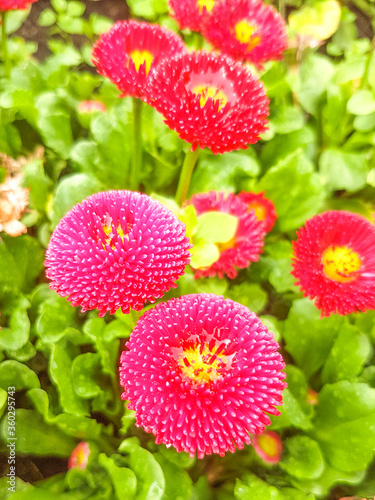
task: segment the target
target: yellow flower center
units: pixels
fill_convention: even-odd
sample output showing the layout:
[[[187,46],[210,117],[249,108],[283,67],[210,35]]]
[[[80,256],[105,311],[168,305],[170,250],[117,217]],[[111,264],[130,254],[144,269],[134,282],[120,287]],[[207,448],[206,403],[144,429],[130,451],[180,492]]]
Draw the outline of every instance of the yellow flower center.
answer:
[[[208,383],[221,378],[222,370],[230,364],[231,360],[231,356],[222,355],[223,345],[219,347],[215,346],[211,350],[207,344],[198,344],[198,345],[184,349],[180,353],[178,359],[178,364],[183,374],[192,381],[198,384]]]
[[[117,228],[114,229],[112,225],[112,220],[111,216],[107,214],[105,217],[105,221],[102,225],[103,230],[106,236],[104,240],[103,246],[104,250],[107,244],[113,249],[115,249],[115,244],[116,240],[115,235],[117,234],[121,239],[123,243],[125,239],[129,239],[128,233],[129,233],[132,227],[132,224],[128,223],[126,233],[124,231],[120,223],[118,224]]]
[[[255,202],[248,204],[248,210],[254,210],[256,218],[260,221],[262,221],[266,218],[267,214],[267,212],[264,206],[259,203]]]
[[[260,36],[255,34],[257,31],[258,27],[249,23],[249,22],[245,20],[241,20],[236,24],[234,29],[235,31],[235,37],[240,43],[247,44],[247,50],[250,51],[259,44],[261,40]]]
[[[191,88],[195,95],[200,95],[200,107],[204,107],[210,97],[211,98],[219,102],[219,111],[228,103],[228,99],[224,92],[216,87],[212,85],[207,85],[201,84]]]
[[[217,246],[220,253],[224,252],[224,251],[235,247],[236,242],[235,237],[234,237],[229,240],[229,241],[222,243],[216,243]]]
[[[260,448],[264,451],[267,456],[271,457],[275,457],[278,455],[279,451],[277,440],[271,435],[265,433],[258,436],[257,441]]]
[[[361,260],[358,254],[351,249],[345,246],[331,246],[324,251],[322,258],[323,269],[325,276],[335,281],[343,283],[352,281],[357,277],[357,273],[361,266]]]
[[[215,1],[216,0],[197,0],[197,5],[199,12],[199,14],[202,14],[203,10],[204,6],[205,7],[207,12],[209,12],[213,9]]]
[[[141,51],[137,50],[135,50],[129,55],[132,60],[135,66],[136,71],[139,72],[139,70],[142,64],[145,63],[145,69],[146,75],[149,73],[154,57],[150,52],[145,50]]]

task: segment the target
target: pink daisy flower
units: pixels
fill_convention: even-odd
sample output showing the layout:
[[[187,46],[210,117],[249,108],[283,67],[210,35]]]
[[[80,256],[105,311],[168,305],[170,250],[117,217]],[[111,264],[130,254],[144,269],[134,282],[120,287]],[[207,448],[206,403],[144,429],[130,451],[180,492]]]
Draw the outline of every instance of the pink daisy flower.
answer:
[[[221,244],[217,244],[220,254],[219,259],[207,268],[195,270],[195,278],[206,277],[212,277],[217,275],[221,278],[226,275],[233,280],[237,275],[237,268],[247,268],[251,262],[258,261],[264,242],[264,238],[265,234],[262,222],[258,221],[253,211],[248,211],[247,206],[237,197],[233,194],[229,193],[217,192],[211,191],[211,192],[194,195],[188,203],[194,206],[198,216],[209,211],[216,211],[226,213],[237,217],[238,221],[238,226],[234,237],[231,241]]]
[[[0,0],[0,12],[3,12],[13,10],[24,10],[28,8],[31,4],[36,2],[38,0]]]
[[[201,31],[202,28],[205,21],[215,4],[215,0],[169,0],[170,15],[177,23],[180,29],[188,29],[194,31]]]
[[[375,308],[375,227],[366,219],[360,215],[344,211],[329,211],[312,217],[297,233],[297,241],[293,242],[294,257],[292,275],[297,279],[297,283],[305,296],[315,300],[315,304],[321,311],[322,316],[328,316],[332,313],[344,315],[359,311],[364,311]]]
[[[191,245],[185,234],[185,226],[166,208],[160,203],[145,195],[129,191],[111,191],[93,194],[66,214],[54,231],[47,250],[45,265],[47,269],[46,274],[51,281],[50,287],[62,296],[67,296],[73,306],[82,306],[82,312],[95,308],[99,309],[99,316],[104,316],[107,311],[112,314],[120,307],[124,313],[129,313],[130,308],[140,310],[147,301],[153,302],[171,288],[176,288],[175,281],[184,273],[184,269],[190,258],[189,249]]]
[[[280,14],[270,5],[266,5],[260,0],[225,0],[220,2],[216,2],[209,18],[204,27],[204,36],[220,51],[237,60],[250,62],[261,68],[263,63],[269,60],[277,60],[282,59],[282,53],[287,47],[288,43],[285,22]]]
[[[68,467],[69,469],[73,468],[77,468],[84,469],[87,467],[88,461],[90,454],[90,448],[88,442],[80,442],[77,446],[73,451],[68,461]]]
[[[264,192],[259,193],[247,192],[242,191],[238,196],[248,207],[248,210],[253,210],[257,219],[263,222],[265,232],[270,232],[274,225],[277,218],[275,207],[272,201],[266,198]]]
[[[179,134],[182,139],[192,144],[192,152],[199,146],[202,150],[206,147],[216,154],[241,149],[246,149],[248,144],[252,144],[258,141],[261,135],[266,129],[269,102],[262,84],[240,64],[235,63],[226,56],[203,52],[194,52],[170,59],[165,59],[150,77],[148,95],[149,103],[163,115],[165,123]]]
[[[278,463],[280,459],[283,447],[280,437],[276,432],[272,431],[265,431],[258,436],[252,436],[252,442],[253,446],[256,452],[260,457],[264,461],[271,464]]]
[[[213,294],[192,294],[160,304],[145,313],[139,320],[121,357],[120,377],[124,390],[122,398],[130,401],[128,407],[136,411],[136,424],[155,435],[157,444],[162,443],[175,447],[178,452],[184,451],[193,456],[197,451],[198,459],[213,453],[223,456],[227,451],[233,452],[250,443],[249,433],[260,434],[271,421],[266,413],[279,416],[279,411],[274,407],[282,404],[283,379],[285,375],[282,371],[284,364],[273,336],[261,322],[256,315],[240,304]]]
[[[132,21],[120,21],[114,24],[108,33],[103,34],[93,47],[92,59],[100,74],[112,81],[122,93],[120,97],[131,96],[139,98],[143,96],[147,82],[150,76],[164,58],[174,56],[187,50],[182,40],[173,32],[160,26],[131,20]]]

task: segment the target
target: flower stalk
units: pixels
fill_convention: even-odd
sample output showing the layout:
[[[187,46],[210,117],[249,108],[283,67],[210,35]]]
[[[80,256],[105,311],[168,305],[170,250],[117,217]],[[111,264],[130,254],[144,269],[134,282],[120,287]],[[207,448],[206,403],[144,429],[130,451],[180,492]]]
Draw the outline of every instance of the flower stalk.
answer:
[[[176,202],[181,206],[186,199],[187,195],[190,184],[193,171],[198,159],[199,153],[199,148],[196,148],[194,151],[189,150],[186,155],[184,161],[180,175],[176,193]]]
[[[0,12],[1,28],[1,55],[3,63],[4,73],[4,77],[9,77],[10,73],[9,57],[8,50],[7,42],[6,23],[6,12],[2,11],[4,12]]]
[[[130,189],[133,191],[139,191],[139,172],[141,171],[142,155],[142,101],[136,97],[132,97],[133,105],[133,115],[132,148],[132,156],[130,176]]]

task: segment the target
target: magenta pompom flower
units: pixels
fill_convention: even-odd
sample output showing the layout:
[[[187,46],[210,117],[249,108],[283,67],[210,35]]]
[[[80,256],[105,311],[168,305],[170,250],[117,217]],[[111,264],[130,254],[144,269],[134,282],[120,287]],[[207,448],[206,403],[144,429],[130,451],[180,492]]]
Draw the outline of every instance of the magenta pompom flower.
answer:
[[[31,4],[36,2],[38,0],[0,0],[0,12],[3,12],[13,10],[24,10],[28,8]]]
[[[109,191],[92,195],[65,215],[53,233],[47,250],[45,265],[47,269],[46,274],[51,281],[50,287],[55,290],[62,296],[67,296],[73,306],[81,306],[83,311],[97,308],[101,317],[108,311],[111,315],[120,307],[125,314],[131,309],[140,310],[147,301],[154,302],[172,287],[176,287],[174,282],[184,273],[184,269],[190,258],[189,249],[191,245],[185,234],[185,226],[166,208],[160,203],[145,195],[129,191]]]
[[[237,60],[248,61],[262,68],[262,63],[269,60],[278,60],[282,58],[282,53],[287,47],[288,41],[285,23],[281,15],[270,5],[266,5],[260,0],[225,0],[220,2],[216,2],[208,21],[204,26],[204,36],[219,50]]]
[[[217,244],[220,254],[219,259],[207,268],[195,270],[195,278],[216,276],[217,275],[221,278],[226,275],[233,280],[237,275],[237,268],[245,268],[249,266],[251,262],[258,261],[264,242],[265,233],[262,221],[258,221],[253,211],[249,211],[244,203],[237,197],[233,194],[229,193],[217,192],[211,191],[211,192],[194,195],[188,203],[192,204],[195,208],[198,216],[206,212],[216,211],[226,213],[237,217],[238,221],[238,225],[234,238],[228,242],[221,244]]]
[[[175,19],[178,24],[180,29],[189,29],[193,31],[201,31],[204,23],[208,15],[214,6],[216,0],[169,0],[170,13],[172,18]]]
[[[344,211],[329,211],[313,217],[297,232],[298,240],[292,243],[294,252],[292,273],[305,296],[315,300],[315,304],[321,311],[322,316],[329,316],[332,312],[344,315],[355,312],[375,309],[375,227],[366,219],[360,215]]]
[[[162,443],[193,455],[197,452],[199,458],[212,453],[223,455],[228,451],[233,452],[250,443],[249,433],[260,434],[271,421],[266,413],[278,416],[279,412],[275,407],[282,403],[282,391],[285,386],[282,357],[277,351],[278,345],[273,336],[261,322],[257,316],[245,307],[231,300],[211,294],[192,294],[163,303],[148,311],[140,318],[121,357],[120,378],[124,390],[123,399],[129,400],[129,408],[136,411],[136,424],[156,436],[156,443]]]
[[[121,97],[132,96],[139,98],[143,96],[149,76],[164,58],[174,56],[187,50],[182,40],[173,32],[160,26],[131,20],[132,21],[120,21],[114,24],[108,33],[103,34],[93,47],[92,59],[100,74],[112,81],[122,93]]]
[[[192,152],[199,146],[202,150],[206,147],[216,154],[239,149],[246,149],[248,144],[252,144],[258,141],[261,135],[266,129],[269,102],[262,84],[240,64],[234,62],[225,56],[202,52],[194,52],[171,59],[165,59],[150,77],[148,95],[149,101],[164,117],[165,123],[179,134],[181,138],[192,144]]]
[[[259,193],[247,192],[242,191],[238,196],[248,207],[248,210],[253,210],[257,219],[263,222],[265,232],[270,232],[274,225],[277,217],[275,207],[272,201],[266,198],[263,192]]]

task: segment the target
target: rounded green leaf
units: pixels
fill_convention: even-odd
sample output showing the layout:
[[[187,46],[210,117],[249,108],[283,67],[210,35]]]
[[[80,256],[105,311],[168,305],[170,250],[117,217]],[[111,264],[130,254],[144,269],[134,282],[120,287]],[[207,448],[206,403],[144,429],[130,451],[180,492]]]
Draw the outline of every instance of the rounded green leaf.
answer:
[[[10,386],[14,386],[17,391],[25,389],[38,388],[40,387],[40,383],[37,374],[33,371],[26,365],[14,360],[7,360],[0,363],[0,387],[6,391]]]
[[[211,242],[207,242],[203,240],[195,242],[193,246],[190,250],[192,256],[190,262],[191,266],[197,269],[208,267],[218,260],[220,256],[220,252],[215,244]]]
[[[230,241],[235,236],[239,222],[237,217],[230,214],[217,211],[208,211],[197,217],[196,237],[201,238],[207,241],[215,243],[225,243]]]
[[[324,460],[318,443],[307,436],[296,436],[288,439],[284,442],[285,449],[284,447],[283,457],[280,463],[280,467],[285,470],[288,474],[298,478],[314,479],[319,477],[323,473],[324,467]]]
[[[353,94],[349,100],[347,104],[347,111],[352,114],[361,116],[364,115],[369,115],[375,112],[375,99],[374,94],[370,90],[360,89]]]

